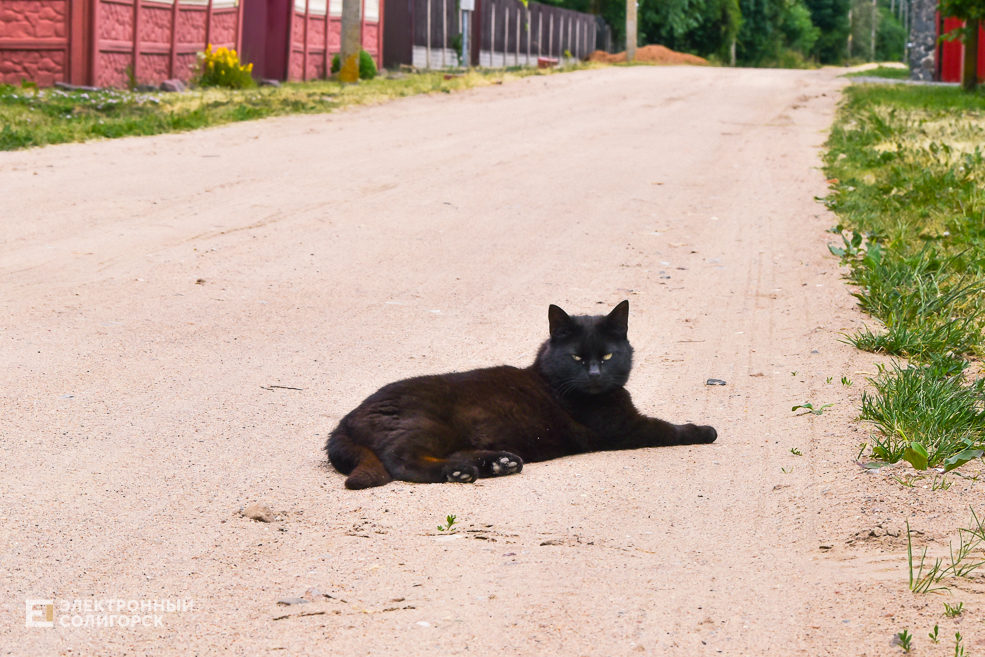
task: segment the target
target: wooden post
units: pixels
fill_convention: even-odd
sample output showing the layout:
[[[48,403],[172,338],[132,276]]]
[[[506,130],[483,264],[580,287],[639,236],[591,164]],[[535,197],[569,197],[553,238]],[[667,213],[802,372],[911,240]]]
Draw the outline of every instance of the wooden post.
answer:
[[[526,62],[526,66],[530,66],[531,50],[531,45],[530,41],[531,35],[530,14],[529,5],[526,8],[526,27],[527,45]]]
[[[542,18],[543,16],[543,11],[539,9],[538,14],[538,46],[537,53],[539,59],[542,55],[542,46],[543,24]]]
[[[441,60],[442,69],[446,67],[446,52],[448,47],[447,38],[447,0],[442,0],[442,20],[443,38]]]
[[[963,41],[964,49],[962,80],[962,88],[966,91],[975,91],[978,85],[978,77],[977,64],[979,48],[979,39],[980,21],[976,19],[966,21],[966,35]]]
[[[490,61],[490,66],[494,67],[495,43],[495,4],[492,2],[490,6],[491,10],[490,33],[491,38]]]
[[[627,0],[626,11],[626,50],[627,62],[632,62],[635,58],[637,46],[637,11],[636,0]]]
[[[430,69],[431,67],[431,0],[427,0],[426,5],[427,20],[426,39],[426,61],[425,68]]]
[[[551,13],[549,23],[549,42],[548,57],[553,57],[553,21],[554,15],[555,14]]]
[[[504,8],[504,51],[503,49],[504,57],[503,63],[505,68],[508,64],[508,52],[509,50],[508,45],[510,14],[510,9],[507,3]]]
[[[521,15],[521,11],[518,7],[517,13],[516,32],[515,64],[516,66],[520,65],[519,59],[520,51],[520,40],[521,36],[520,27]]]

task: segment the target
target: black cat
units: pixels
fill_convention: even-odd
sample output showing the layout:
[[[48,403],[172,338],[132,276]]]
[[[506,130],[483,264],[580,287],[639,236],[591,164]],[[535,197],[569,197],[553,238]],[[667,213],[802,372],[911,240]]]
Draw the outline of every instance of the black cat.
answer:
[[[342,419],[329,438],[325,448],[333,466],[348,477],[344,484],[351,490],[383,485],[394,479],[416,482],[473,482],[477,478],[520,473],[524,462],[537,462],[585,452],[715,442],[718,433],[711,426],[675,425],[639,414],[624,386],[630,374],[633,350],[627,339],[628,301],[623,301],[607,316],[570,316],[554,304],[549,307],[550,338],[540,348],[533,366],[523,369],[505,366],[441,375],[423,376],[392,383],[380,389]]]

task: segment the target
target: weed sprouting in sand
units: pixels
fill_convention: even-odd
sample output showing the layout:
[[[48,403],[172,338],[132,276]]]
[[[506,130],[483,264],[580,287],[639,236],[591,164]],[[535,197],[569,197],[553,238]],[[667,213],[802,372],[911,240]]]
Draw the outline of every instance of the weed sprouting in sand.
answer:
[[[945,565],[944,558],[936,558],[931,565],[927,558],[927,548],[924,547],[917,564],[914,559],[911,531],[907,520],[907,547],[909,578],[909,587],[912,592],[917,593],[948,592],[949,588],[940,584],[945,577],[956,577],[967,578],[976,570],[985,564],[985,524],[971,507],[972,522],[968,528],[959,528],[959,545],[956,551],[950,544],[949,565]],[[945,602],[945,609],[949,616],[960,614],[963,607],[963,602],[952,607]],[[980,555],[981,559],[972,555]]]
[[[915,574],[914,569],[914,563],[910,524],[906,522],[907,529],[909,580],[909,587],[912,592],[917,593],[946,592],[948,587],[940,586],[935,586],[944,578],[943,559],[937,559],[924,575],[927,549],[925,546]]]
[[[912,646],[912,635],[909,634],[908,629],[904,628],[903,630],[895,635],[896,642],[903,650],[905,652],[910,653]]]
[[[806,410],[807,412],[800,415],[814,414],[815,415],[822,415],[826,408],[833,407],[834,403],[825,404],[815,408],[813,404],[809,402],[803,403],[792,407],[792,412],[796,412],[798,410]]]
[[[444,532],[452,533],[456,530],[453,529],[454,525],[458,524],[456,515],[448,515],[446,518],[446,523],[437,527],[438,530]]]
[[[953,606],[945,601],[944,605],[945,609],[945,615],[949,618],[953,618],[958,616],[963,613],[963,602],[959,602]]]

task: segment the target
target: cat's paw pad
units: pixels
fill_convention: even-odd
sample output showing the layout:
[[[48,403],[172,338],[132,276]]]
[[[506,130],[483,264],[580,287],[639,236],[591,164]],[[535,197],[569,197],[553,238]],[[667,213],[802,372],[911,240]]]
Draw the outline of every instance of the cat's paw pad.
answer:
[[[448,482],[455,483],[470,483],[475,481],[478,477],[478,470],[473,466],[463,466],[461,467],[449,467],[445,469],[445,475]]]
[[[492,459],[489,464],[491,472],[493,476],[503,476],[517,473],[521,471],[523,466],[522,460],[514,454],[505,453]]]

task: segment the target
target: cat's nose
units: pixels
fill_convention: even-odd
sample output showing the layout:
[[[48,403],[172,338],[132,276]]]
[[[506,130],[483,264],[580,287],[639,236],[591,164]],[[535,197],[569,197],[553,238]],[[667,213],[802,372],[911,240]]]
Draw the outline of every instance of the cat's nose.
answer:
[[[588,373],[589,377],[595,379],[600,377],[601,373],[599,364],[594,362],[589,364],[589,369]]]

